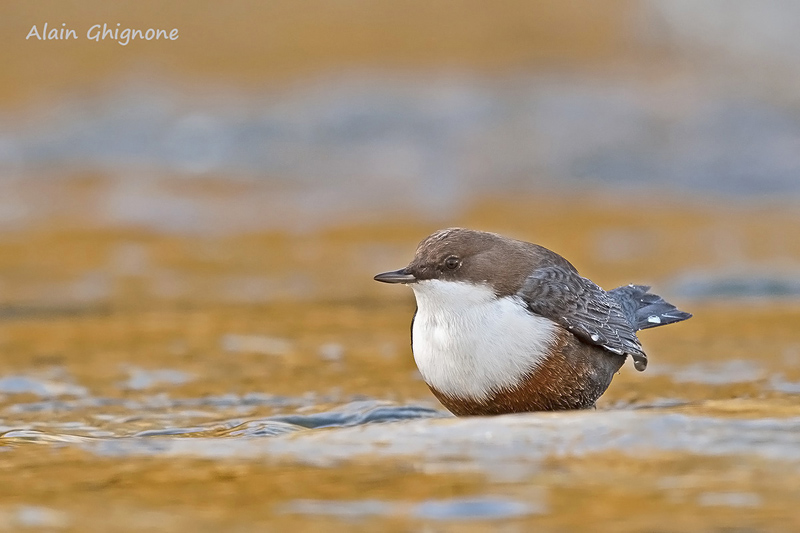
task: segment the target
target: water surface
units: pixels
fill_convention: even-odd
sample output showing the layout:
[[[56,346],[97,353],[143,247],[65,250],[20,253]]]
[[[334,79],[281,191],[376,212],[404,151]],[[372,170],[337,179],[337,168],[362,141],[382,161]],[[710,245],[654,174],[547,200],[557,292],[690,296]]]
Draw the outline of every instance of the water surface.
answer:
[[[628,249],[612,208],[582,207],[567,213],[564,207],[536,214],[553,246],[604,286],[647,281],[696,316],[685,323],[642,333],[651,363],[643,374],[625,366],[593,411],[457,419],[442,409],[428,391],[414,365],[407,336],[414,306],[410,291],[372,283],[372,273],[403,265],[424,228],[348,227],[291,238],[281,233],[207,238],[90,229],[22,234],[0,241],[4,278],[19,281],[2,295],[5,312],[0,319],[0,454],[4,459],[0,515],[8,526],[63,530],[156,528],[167,531],[274,528],[407,531],[428,525],[448,532],[502,526],[516,532],[535,528],[575,529],[591,523],[621,531],[727,528],[786,531],[800,527],[796,510],[800,469],[800,347],[796,333],[800,310],[791,290],[776,296],[771,285],[760,293],[698,290],[682,281],[693,275],[722,280],[728,271],[713,269],[737,253],[741,270],[761,271],[764,256],[796,257],[796,235],[785,236],[780,247],[770,248],[765,219],[683,207],[684,221],[669,231],[658,229],[677,207],[636,215],[644,232],[661,232],[646,254],[608,255],[609,245]],[[476,206],[462,222],[469,227],[515,224],[508,208],[520,200],[494,200]],[[683,224],[704,236],[722,224],[734,229],[737,241],[711,249],[684,231]],[[232,281],[263,290],[230,293]],[[777,211],[763,216],[794,221],[795,214]],[[330,283],[330,269],[339,267],[337,283]],[[102,278],[103,291],[93,288],[93,279]],[[19,253],[30,246],[42,253]]]

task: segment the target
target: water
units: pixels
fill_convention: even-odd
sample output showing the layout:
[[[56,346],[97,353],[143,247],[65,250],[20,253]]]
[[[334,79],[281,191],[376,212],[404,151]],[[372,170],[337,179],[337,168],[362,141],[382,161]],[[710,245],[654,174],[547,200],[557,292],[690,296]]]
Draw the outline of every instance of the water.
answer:
[[[102,524],[93,486],[124,523],[182,529],[208,524],[248,529],[258,524],[348,531],[352,528],[402,530],[433,524],[446,530],[491,525],[517,531],[534,527],[573,528],[590,521],[617,525],[624,530],[657,527],[681,509],[676,528],[732,527],[741,522],[756,529],[795,527],[800,467],[800,356],[794,328],[800,312],[789,300],[693,300],[691,321],[642,334],[652,363],[643,374],[624,367],[594,410],[565,413],[535,413],[486,418],[455,418],[440,407],[415,373],[406,337],[413,304],[407,297],[375,300],[365,294],[360,299],[210,306],[199,301],[184,309],[142,300],[119,301],[106,313],[13,315],[0,322],[0,342],[7,357],[0,383],[0,453],[15,479],[0,490],[9,503],[0,508],[7,525],[56,529]],[[23,474],[47,468],[47,478]],[[184,511],[204,508],[209,515]]]
[[[624,531],[652,530],[668,523],[681,530],[746,527],[756,530],[792,529],[797,524],[797,476],[800,471],[800,344],[796,331],[800,310],[794,292],[762,284],[734,293],[716,288],[733,273],[762,272],[765,278],[788,279],[800,261],[798,233],[774,229],[800,227],[796,210],[676,204],[619,208],[614,200],[599,205],[593,198],[527,197],[486,199],[454,223],[506,233],[553,247],[604,287],[643,282],[695,316],[689,321],[640,333],[651,364],[642,374],[625,365],[594,410],[571,413],[537,413],[490,418],[457,419],[444,411],[421,380],[410,353],[409,326],[415,305],[410,291],[373,283],[373,274],[406,264],[420,238],[432,230],[427,222],[342,225],[332,229],[203,235],[97,228],[20,229],[0,237],[0,454],[3,458],[0,515],[9,527],[107,528],[106,510],[129,527],[193,530],[211,525],[218,529],[404,530],[503,527],[510,531],[580,528],[592,522]]]
[[[309,515],[319,515],[351,520],[355,518],[362,518],[372,516],[409,515],[422,519],[440,521],[457,521],[492,520],[514,518],[543,512],[543,507],[525,503],[496,498],[485,498],[481,499],[431,500],[419,504],[399,503],[393,505],[374,500],[343,502],[338,502],[307,500],[292,501],[283,508],[281,512]]]
[[[457,471],[467,465],[489,477],[509,464],[537,464],[551,457],[582,457],[613,451],[636,458],[662,452],[674,452],[698,456],[725,457],[747,456],[789,463],[793,469],[800,468],[800,416],[751,420],[731,419],[670,412],[617,411],[600,413],[536,414],[506,416],[493,419],[468,419],[396,423],[402,420],[446,418],[442,412],[413,407],[384,407],[379,414],[369,410],[356,416],[344,418],[341,412],[327,412],[312,416],[286,415],[260,420],[222,422],[212,427],[175,428],[140,432],[130,437],[102,438],[26,430],[12,430],[4,433],[2,442],[7,445],[18,442],[64,442],[81,443],[84,449],[103,456],[146,456],[220,458],[280,458],[323,467],[365,456],[391,459],[412,456],[420,460],[446,464]],[[341,428],[334,432],[304,431],[318,428]],[[191,439],[166,438],[178,435]]]
[[[530,187],[542,186],[541,177],[643,186],[669,182],[670,187],[738,194],[797,194],[800,186],[795,174],[800,161],[789,148],[800,131],[800,122],[790,106],[754,96],[722,95],[711,80],[699,80],[698,85],[651,86],[634,76],[591,80],[566,76],[529,76],[499,80],[472,78],[384,78],[368,74],[322,80],[302,90],[293,89],[248,98],[241,94],[189,98],[166,86],[123,88],[90,105],[79,100],[50,111],[45,122],[3,132],[2,166],[14,164],[25,174],[101,171],[130,182],[130,192],[143,189],[141,181],[224,174],[228,180],[254,178],[314,187],[318,194],[326,184],[336,184],[339,199],[366,186],[371,194],[391,188],[396,180],[413,185],[414,201],[424,201],[424,196],[436,196],[435,206],[449,194],[465,194],[464,187],[485,185],[485,176],[492,175],[495,186],[509,186],[522,179]],[[296,199],[322,206],[309,189]],[[125,168],[139,169],[131,175],[118,175]],[[165,208],[180,199],[165,197]],[[134,198],[126,197],[130,210],[135,208]]]
[[[51,108],[38,119],[9,120],[0,130],[0,221],[11,227],[57,216],[82,217],[115,226],[144,226],[172,232],[225,232],[272,228],[318,227],[342,219],[375,219],[387,211],[410,211],[435,220],[444,211],[457,213],[464,205],[491,192],[539,191],[556,187],[573,191],[605,188],[624,196],[630,191],[663,190],[711,199],[797,199],[800,189],[798,151],[794,149],[800,130],[800,118],[792,103],[775,99],[771,93],[739,93],[702,72],[654,86],[634,71],[611,78],[548,74],[493,79],[465,76],[387,76],[368,72],[319,79],[300,90],[296,87],[259,94],[185,94],[159,81],[107,92],[97,101],[69,100]],[[77,176],[102,177],[102,184],[85,184],[79,201],[68,201],[58,193],[65,179]],[[30,191],[32,181],[59,200],[48,204]],[[89,278],[80,290],[104,291],[102,279]],[[209,189],[227,192],[209,200]]]
[[[795,481],[800,470],[800,410],[795,407],[781,414],[722,414],[718,406],[698,405],[680,408],[610,409],[583,412],[526,414],[487,418],[456,419],[437,409],[362,401],[314,414],[294,414],[247,420],[235,419],[198,426],[145,431],[121,437],[131,418],[112,419],[117,435],[90,436],[76,424],[42,430],[9,430],[0,437],[0,446],[7,460],[24,462],[30,446],[56,446],[49,461],[61,464],[68,448],[85,451],[78,461],[83,474],[70,473],[74,480],[114,463],[125,469],[130,483],[154,462],[168,476],[151,489],[167,498],[179,490],[184,468],[203,479],[204,490],[215,493],[233,482],[245,499],[240,505],[259,505],[261,517],[299,520],[310,525],[324,519],[330,528],[345,530],[355,524],[379,528],[394,522],[410,525],[422,523],[465,524],[471,523],[576,525],[576,520],[593,520],[591,506],[564,514],[566,502],[579,499],[586,486],[615,495],[606,505],[621,497],[649,509],[646,523],[657,524],[676,501],[697,515],[687,524],[728,524],[738,519],[768,526],[789,523],[795,519],[793,508],[779,503],[800,496]],[[79,519],[63,505],[44,508],[25,507],[9,512],[10,523],[47,522],[47,527],[61,527]],[[264,493],[253,486],[255,478],[271,488],[267,475],[289,482],[288,499]],[[632,525],[643,517],[634,507],[622,507],[614,513],[616,522]],[[353,492],[363,478],[380,482]],[[303,479],[330,479],[324,472],[333,472],[335,481],[308,482]],[[462,496],[440,497],[455,488]],[[427,491],[431,484],[439,489],[433,495]],[[601,493],[592,496],[599,501],[607,500]],[[206,505],[226,505],[216,500]]]

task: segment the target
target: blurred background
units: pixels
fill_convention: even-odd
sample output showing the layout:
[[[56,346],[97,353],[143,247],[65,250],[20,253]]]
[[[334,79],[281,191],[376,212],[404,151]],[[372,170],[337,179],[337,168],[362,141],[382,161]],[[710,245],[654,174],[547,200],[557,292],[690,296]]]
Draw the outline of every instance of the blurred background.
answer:
[[[371,275],[406,265],[420,239],[440,227],[460,225],[498,232],[551,247],[606,289],[629,282],[650,284],[696,316],[689,322],[643,336],[653,361],[645,374],[623,371],[599,407],[668,406],[700,401],[703,416],[792,414],[800,388],[800,340],[796,338],[800,269],[800,3],[780,0],[432,1],[99,1],[11,1],[0,6],[0,429],[37,431],[44,441],[66,433],[102,438],[195,426],[215,420],[264,416],[293,409],[318,411],[363,400],[438,407],[417,375],[406,336],[414,305],[410,291],[375,284]],[[101,463],[54,458],[52,486],[14,484],[0,513],[8,523],[82,528],[107,524],[77,521],[76,509],[93,510],[92,498],[60,499],[94,475],[102,488],[127,475],[135,488],[108,492],[122,520],[145,520],[140,510],[170,506],[136,489],[140,484],[178,493],[193,482],[184,472],[209,472],[207,496],[183,493],[175,505],[210,505],[218,515],[189,516],[170,507],[175,530],[207,523],[274,518],[267,509],[233,517],[232,509],[270,499],[357,497],[379,485],[378,499],[481,493],[473,477],[420,471],[364,481],[367,467],[332,471],[320,486],[290,495],[264,482],[323,475],[284,467],[247,477],[254,464],[219,474],[240,489],[216,482],[215,465],[187,467],[162,480],[153,462]],[[705,478],[664,485],[661,480],[623,497],[647,499],[650,518],[612,515],[587,502],[586,515],[549,514],[554,528],[607,519],[635,531],[692,504],[719,524],[741,525],[741,511],[756,529],[799,518],[778,504],[798,496],[781,485],[752,486],[755,469],[735,478],[743,484],[729,498],[730,470],[724,464]],[[86,30],[103,23],[119,28],[179,30],[177,41],[89,41]],[[407,512],[366,506],[352,515],[407,527]],[[291,504],[280,520],[309,525],[302,516],[328,516],[331,508]],[[27,36],[34,25],[43,34],[45,25],[76,30],[77,40],[41,40]],[[542,509],[557,510],[579,496],[566,484]],[[45,466],[22,449],[15,458],[21,470]],[[695,459],[666,459],[665,471],[676,473]],[[637,466],[602,475],[629,481]]]
[[[0,226],[5,234],[57,227],[67,241],[76,229],[142,231],[92,259],[75,247],[35,243],[30,258],[55,261],[63,278],[74,264],[71,283],[20,293],[37,268],[2,272],[0,301],[28,303],[38,299],[96,301],[116,298],[114,283],[120,276],[139,276],[150,296],[167,299],[196,297],[197,290],[141,245],[141,237],[155,233],[204,239],[275,231],[299,238],[331,227],[380,225],[383,233],[374,245],[388,247],[403,228],[409,228],[396,250],[372,250],[346,261],[368,288],[367,273],[406,262],[415,242],[437,227],[468,222],[549,244],[586,238],[596,261],[627,263],[659,246],[652,232],[670,230],[647,220],[649,211],[672,211],[664,220],[709,257],[682,262],[687,271],[703,277],[708,269],[747,270],[748,247],[759,246],[760,278],[796,268],[797,226],[773,224],[751,244],[741,223],[744,211],[779,206],[792,216],[800,189],[799,41],[793,2],[690,2],[678,1],[539,2],[231,2],[227,3],[81,2],[8,3],[3,7],[0,85]],[[114,27],[179,29],[177,41],[92,41],[85,37],[92,24]],[[254,273],[241,290],[207,279],[211,293],[242,293],[245,299],[265,299],[285,289],[328,290],[302,281],[282,280],[273,288]],[[606,229],[603,222],[552,226],[548,213],[574,220],[588,209],[607,210],[632,222]],[[75,29],[79,39],[41,41],[27,36],[34,24],[43,34],[45,25]],[[732,208],[734,222],[725,219],[704,229],[685,221],[718,208]],[[495,199],[492,223],[468,214]],[[215,254],[213,245],[179,255]],[[310,245],[303,252],[314,265],[320,260]],[[520,203],[513,208],[502,207],[510,197]],[[799,290],[784,279],[782,290]]]

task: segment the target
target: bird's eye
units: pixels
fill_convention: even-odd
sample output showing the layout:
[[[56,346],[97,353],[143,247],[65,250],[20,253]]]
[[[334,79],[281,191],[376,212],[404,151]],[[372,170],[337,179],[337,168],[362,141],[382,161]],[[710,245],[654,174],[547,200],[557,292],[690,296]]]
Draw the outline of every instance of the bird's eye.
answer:
[[[454,270],[456,269],[461,265],[461,261],[458,257],[454,256],[451,256],[447,257],[444,263],[447,269]]]

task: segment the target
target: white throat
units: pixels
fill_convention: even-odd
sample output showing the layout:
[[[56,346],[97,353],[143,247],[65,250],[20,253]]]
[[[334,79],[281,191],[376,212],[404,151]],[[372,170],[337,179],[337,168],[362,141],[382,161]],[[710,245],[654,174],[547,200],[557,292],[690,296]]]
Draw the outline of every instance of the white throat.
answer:
[[[548,319],[529,313],[519,297],[497,298],[490,287],[471,283],[434,280],[425,280],[409,285],[414,291],[418,308],[412,330],[415,361],[425,381],[439,392],[456,397],[467,397],[478,400],[488,399],[492,392],[513,387],[539,365],[556,339],[557,325]]]

